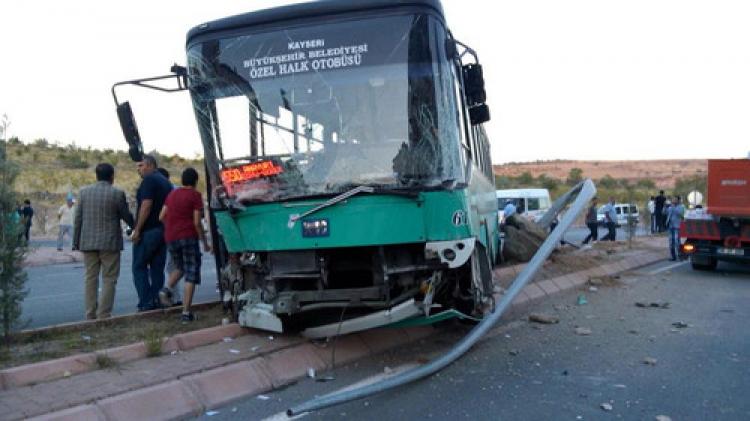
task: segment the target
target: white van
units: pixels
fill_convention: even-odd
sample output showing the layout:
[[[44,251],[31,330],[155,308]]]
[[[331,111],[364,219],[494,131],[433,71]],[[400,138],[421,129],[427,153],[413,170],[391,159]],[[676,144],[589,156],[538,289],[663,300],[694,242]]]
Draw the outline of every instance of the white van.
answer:
[[[536,222],[540,219],[551,206],[551,201],[548,189],[508,189],[506,190],[497,190],[496,194],[498,206],[498,221],[502,221],[504,214],[503,210],[508,200],[514,203],[518,213]]]
[[[637,205],[631,204],[615,203],[614,207],[615,209],[617,219],[616,224],[618,227],[622,226],[626,226],[629,213],[635,224],[637,224],[639,220],[639,211]],[[599,225],[605,225],[605,214],[604,209],[606,205],[602,205],[598,210],[597,215],[597,221]]]

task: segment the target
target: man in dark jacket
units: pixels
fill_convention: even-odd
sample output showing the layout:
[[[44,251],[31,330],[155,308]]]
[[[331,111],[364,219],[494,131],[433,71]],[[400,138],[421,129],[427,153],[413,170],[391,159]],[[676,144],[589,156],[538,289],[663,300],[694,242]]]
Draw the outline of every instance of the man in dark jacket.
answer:
[[[654,212],[657,216],[657,232],[664,232],[665,229],[665,225],[663,216],[663,212],[666,200],[663,190],[660,190],[659,195],[655,199],[655,212]]]
[[[166,259],[166,245],[164,239],[164,228],[159,216],[166,197],[171,191],[173,186],[163,175],[158,172],[158,164],[155,158],[149,155],[144,155],[142,160],[137,165],[138,173],[142,177],[142,181],[137,191],[137,201],[138,207],[136,225],[132,235],[133,247],[133,278],[138,297],[138,311],[150,310],[159,307],[158,292],[164,285],[165,276],[164,271]]]
[[[583,244],[588,244],[589,240],[595,242],[598,240],[598,232],[597,209],[597,199],[598,198],[594,197],[589,208],[585,218],[586,224],[590,231],[590,234],[584,239]]]
[[[127,205],[125,192],[112,186],[114,178],[114,167],[107,163],[99,163],[95,169],[97,182],[81,189],[79,195],[79,203],[75,211],[74,222],[73,249],[83,251],[85,271],[85,303],[87,319],[111,317],[117,280],[120,270],[120,258],[123,247],[122,231],[120,221],[122,220],[132,227],[134,222]],[[100,271],[102,278],[101,300],[97,300]]]

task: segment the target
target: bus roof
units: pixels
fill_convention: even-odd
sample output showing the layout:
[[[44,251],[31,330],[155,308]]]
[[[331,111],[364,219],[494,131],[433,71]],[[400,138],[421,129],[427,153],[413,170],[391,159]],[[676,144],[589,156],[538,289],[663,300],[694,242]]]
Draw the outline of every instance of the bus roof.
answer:
[[[516,189],[496,190],[496,198],[516,198],[539,197],[549,197],[549,193],[548,189],[538,188],[531,188],[527,189]]]
[[[195,26],[188,32],[187,41],[188,46],[198,37],[212,33],[250,26],[269,24],[276,22],[301,18],[314,18],[320,16],[327,16],[354,12],[412,6],[413,7],[431,8],[441,16],[443,16],[443,11],[440,0],[319,0],[260,10],[233,16],[212,21]]]

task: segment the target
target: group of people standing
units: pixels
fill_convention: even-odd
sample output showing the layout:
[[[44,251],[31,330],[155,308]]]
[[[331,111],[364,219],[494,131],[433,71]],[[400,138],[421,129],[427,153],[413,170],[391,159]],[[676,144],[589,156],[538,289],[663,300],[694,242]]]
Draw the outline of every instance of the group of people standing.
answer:
[[[156,159],[148,154],[136,166],[142,180],[136,192],[137,208],[135,218],[130,212],[124,191],[113,186],[115,173],[112,164],[102,163],[96,166],[96,183],[81,189],[74,214],[73,249],[83,252],[85,271],[85,297],[86,317],[90,319],[111,317],[116,285],[120,270],[120,257],[123,246],[122,221],[132,228],[133,258],[132,267],[134,284],[138,297],[137,310],[144,311],[173,305],[173,289],[181,278],[185,278],[182,321],[189,322],[195,319],[191,306],[195,286],[200,284],[201,253],[198,241],[203,243],[205,253],[211,251],[202,226],[203,199],[196,189],[199,174],[192,167],[182,171],[180,187],[175,187],[159,169]],[[165,287],[165,268],[168,253],[171,258],[168,281]],[[101,296],[97,299],[100,274],[102,282]]]
[[[679,239],[679,229],[685,215],[685,208],[682,202],[682,197],[678,195],[673,198],[664,195],[664,191],[660,190],[659,195],[651,197],[647,205],[651,216],[650,221],[650,227],[651,233],[669,232],[669,244],[671,260],[676,260],[679,255],[680,240]]]
[[[597,217],[598,213],[598,198],[594,197],[591,201],[585,217],[585,221],[590,233],[584,240],[582,244],[587,244],[591,241],[615,241],[616,237],[617,217],[615,207],[615,201],[613,197],[610,197],[609,200],[603,209],[604,218],[603,222],[608,231],[606,235],[600,239],[598,237],[598,229],[600,222]]]
[[[665,196],[663,189],[658,196],[652,197],[648,204],[648,208],[651,216],[651,232],[655,233],[667,231],[669,235],[669,245],[671,260],[676,260],[680,254],[680,240],[679,229],[685,215],[685,209],[680,196],[676,196],[672,199]],[[600,241],[614,241],[616,237],[617,217],[614,198],[610,197],[608,202],[602,209],[604,216],[604,224],[608,230],[608,234]],[[591,241],[597,241],[599,222],[597,215],[598,211],[596,196],[591,202],[586,215],[586,224],[590,231],[589,235],[584,239],[583,244],[587,244]]]

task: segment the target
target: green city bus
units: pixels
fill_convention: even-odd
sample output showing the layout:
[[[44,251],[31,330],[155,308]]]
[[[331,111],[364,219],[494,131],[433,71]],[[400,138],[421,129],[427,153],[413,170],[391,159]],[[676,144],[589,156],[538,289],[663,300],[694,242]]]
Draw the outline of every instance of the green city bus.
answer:
[[[492,306],[491,269],[499,252],[497,210],[489,144],[482,123],[489,120],[482,70],[474,50],[452,37],[439,0],[324,0],[269,9],[204,23],[190,30],[187,37],[187,67],[173,67],[180,90],[189,90],[204,152],[212,233],[221,243],[216,252],[223,300],[243,326],[279,331],[339,323],[354,321],[347,331],[432,315],[451,309],[477,317]],[[120,120],[135,160],[142,149],[128,103],[118,103]],[[125,82],[145,86],[154,78]]]

